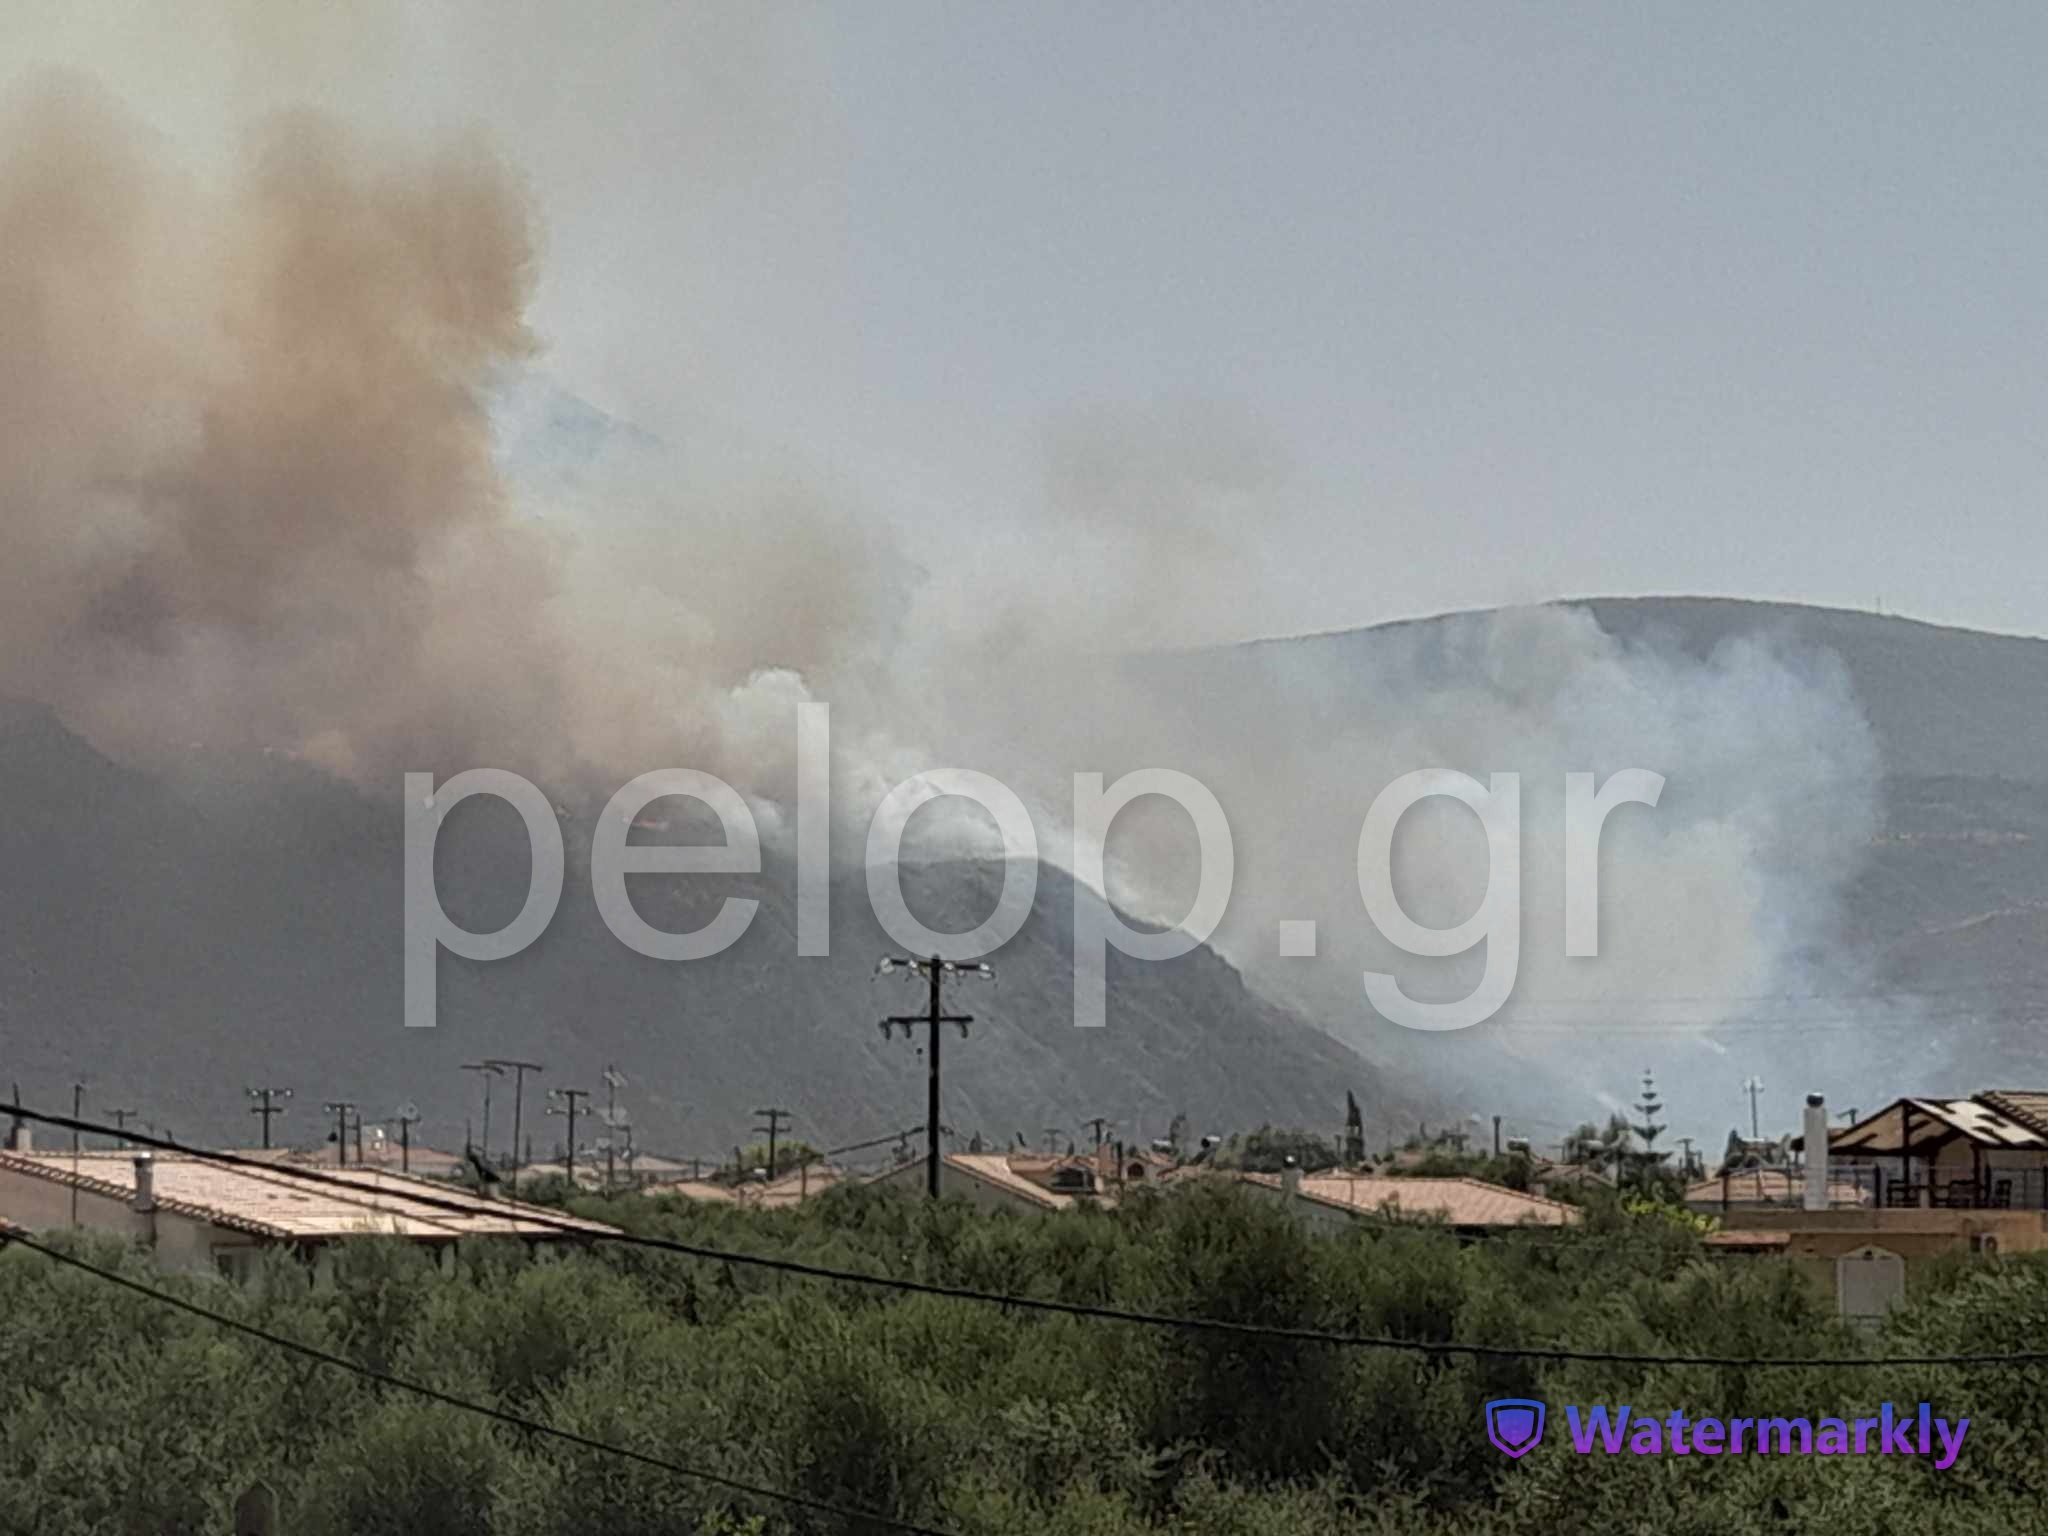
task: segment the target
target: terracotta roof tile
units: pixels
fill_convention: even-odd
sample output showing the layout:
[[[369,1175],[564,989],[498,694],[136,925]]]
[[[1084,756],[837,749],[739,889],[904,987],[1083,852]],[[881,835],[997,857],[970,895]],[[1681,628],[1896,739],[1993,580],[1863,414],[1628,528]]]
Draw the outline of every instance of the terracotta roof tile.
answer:
[[[375,1233],[431,1239],[483,1236],[558,1237],[557,1222],[594,1235],[617,1229],[555,1211],[481,1196],[453,1185],[438,1185],[377,1169],[338,1167],[321,1170],[324,1175],[345,1180],[352,1190],[171,1154],[153,1158],[155,1198],[160,1209],[254,1235],[285,1240],[324,1240]],[[135,1191],[134,1157],[128,1153],[86,1153],[76,1160],[70,1152],[0,1153],[0,1168],[128,1201]],[[468,1207],[459,1213],[427,1205],[413,1195]],[[549,1226],[523,1216],[544,1217]]]

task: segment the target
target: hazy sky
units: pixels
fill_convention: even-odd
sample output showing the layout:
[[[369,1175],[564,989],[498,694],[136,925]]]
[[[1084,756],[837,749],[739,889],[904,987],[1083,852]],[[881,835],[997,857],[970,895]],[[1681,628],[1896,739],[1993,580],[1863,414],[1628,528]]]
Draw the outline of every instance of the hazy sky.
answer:
[[[267,7],[64,7],[36,1],[0,12],[0,84],[51,61],[96,72],[202,170],[244,112],[303,98],[345,107],[396,135],[479,124],[528,174],[549,231],[536,318],[562,385],[689,448],[775,463],[972,561],[1003,528],[1045,515],[1049,437],[1079,413],[1195,413],[1258,445],[1257,547],[1269,569],[1219,627],[1244,633],[1338,626],[1439,609],[1591,593],[1712,592],[1886,608],[1948,622],[2048,633],[2038,501],[2044,478],[2048,15],[2028,7],[859,5],[764,12],[753,7],[378,7],[293,28]]]

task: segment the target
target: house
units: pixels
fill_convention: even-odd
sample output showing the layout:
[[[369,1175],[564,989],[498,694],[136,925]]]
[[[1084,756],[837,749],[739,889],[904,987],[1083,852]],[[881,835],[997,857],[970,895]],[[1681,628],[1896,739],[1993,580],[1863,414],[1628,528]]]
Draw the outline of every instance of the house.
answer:
[[[821,1164],[808,1164],[790,1171],[775,1180],[755,1179],[727,1185],[706,1179],[684,1178],[655,1181],[642,1186],[642,1192],[651,1196],[674,1196],[704,1203],[729,1204],[751,1209],[777,1209],[791,1207],[817,1197],[843,1180],[845,1176],[837,1167]]]
[[[1561,1227],[1576,1224],[1582,1218],[1578,1207],[1468,1177],[1402,1177],[1363,1175],[1337,1171],[1305,1176],[1294,1168],[1277,1175],[1241,1172],[1231,1176],[1258,1192],[1288,1201],[1293,1210],[1312,1227],[1323,1231],[1342,1230],[1360,1221],[1415,1220],[1439,1223],[1462,1235],[1475,1236],[1524,1226]]]
[[[1736,1210],[1752,1216],[1759,1209],[1800,1207],[1804,1198],[1804,1173],[1799,1168],[1760,1166],[1740,1169],[1724,1169],[1720,1174],[1692,1182],[1686,1189],[1684,1199],[1689,1209],[1705,1214],[1721,1214]],[[1869,1206],[1873,1201],[1868,1187],[1851,1177],[1832,1177],[1828,1189],[1829,1204],[1844,1207]]]
[[[2008,1089],[1961,1098],[1901,1098],[1841,1129],[1831,1129],[1822,1097],[1808,1096],[1804,1133],[1789,1145],[1802,1161],[1793,1175],[1800,1196],[1786,1203],[1742,1207],[1740,1230],[1709,1235],[1709,1250],[1725,1254],[1775,1254],[1788,1259],[1833,1293],[1844,1316],[1872,1321],[1903,1301],[1910,1278],[1929,1260],[1947,1254],[2017,1252],[2048,1249],[2048,1093]],[[1826,1146],[1818,1164],[1807,1150]]]
[[[1832,1168],[1846,1164],[1871,1172],[1876,1204],[1888,1209],[2048,1210],[2048,1093],[2006,1089],[1950,1100],[1904,1098],[1828,1136],[1828,1155]]]
[[[417,1178],[458,1179],[466,1173],[470,1165],[462,1154],[448,1152],[417,1143],[402,1148],[400,1143],[378,1135],[364,1142],[361,1166],[405,1173]],[[234,1149],[231,1155],[241,1159],[326,1171],[340,1167],[332,1143],[317,1147],[253,1149]],[[357,1151],[351,1145],[348,1166],[357,1166]]]
[[[1560,1227],[1578,1224],[1582,1214],[1576,1206],[1469,1177],[1411,1177],[1332,1171],[1307,1176],[1292,1167],[1279,1174],[1186,1166],[1161,1183],[1176,1188],[1200,1181],[1229,1180],[1260,1196],[1286,1200],[1296,1215],[1317,1231],[1342,1231],[1359,1222],[1416,1221],[1439,1223],[1462,1235],[1475,1236],[1526,1226]]]
[[[282,1247],[311,1258],[344,1239],[384,1235],[444,1249],[464,1237],[514,1237],[536,1244],[616,1232],[611,1226],[356,1165],[322,1169],[323,1177],[342,1180],[349,1188],[172,1153],[0,1151],[0,1218],[32,1231],[73,1226],[132,1239],[151,1247],[168,1268],[239,1273],[263,1250]]]
[[[1114,1203],[1115,1187],[1101,1179],[1093,1158],[1019,1153],[946,1153],[941,1158],[940,1195],[961,1198],[983,1208],[1045,1211]],[[927,1160],[918,1157],[868,1180],[876,1186],[922,1191],[928,1186]]]

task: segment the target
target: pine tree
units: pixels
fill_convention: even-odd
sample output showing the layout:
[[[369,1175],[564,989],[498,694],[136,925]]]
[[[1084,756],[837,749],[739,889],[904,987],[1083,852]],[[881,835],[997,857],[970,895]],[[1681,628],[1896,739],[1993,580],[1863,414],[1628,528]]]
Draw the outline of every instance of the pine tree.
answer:
[[[1637,1108],[1640,1118],[1629,1127],[1641,1144],[1640,1148],[1631,1151],[1628,1158],[1639,1178],[1646,1182],[1663,1167],[1671,1154],[1668,1150],[1657,1150],[1655,1142],[1667,1127],[1656,1119],[1664,1108],[1655,1090],[1653,1074],[1646,1068]]]

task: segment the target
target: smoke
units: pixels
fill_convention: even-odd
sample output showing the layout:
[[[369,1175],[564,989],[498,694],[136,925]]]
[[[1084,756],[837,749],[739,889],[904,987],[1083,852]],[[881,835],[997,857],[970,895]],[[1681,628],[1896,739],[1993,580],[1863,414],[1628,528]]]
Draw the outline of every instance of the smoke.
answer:
[[[909,544],[830,481],[700,437],[672,450],[600,420],[585,460],[531,462],[502,441],[539,352],[527,319],[538,272],[538,215],[517,173],[473,139],[409,155],[371,148],[333,117],[268,118],[226,176],[191,169],[89,83],[46,79],[0,124],[0,322],[0,692],[39,698],[111,754],[214,771],[267,753],[385,788],[407,770],[510,766],[566,794],[605,792],[636,773],[677,763],[721,773],[761,806],[772,838],[794,795],[794,704],[833,704],[837,811],[850,829],[908,773],[957,764],[996,774],[1025,796],[1058,863],[1074,772],[1173,766],[1210,785],[1235,830],[1239,876],[1219,946],[1262,988],[1302,1005],[1346,1041],[1444,1081],[1528,1088],[1531,1071],[1585,1074],[1581,1027],[1639,1018],[1643,999],[1708,998],[1673,1027],[1710,1043],[1731,998],[1793,991],[1826,978],[1833,913],[1874,819],[1875,750],[1845,679],[1825,658],[1756,640],[1703,655],[1606,634],[1584,611],[1544,607],[1340,637],[1222,649],[1288,585],[1264,535],[1292,494],[1286,455],[1257,422],[1219,405],[1075,409],[1046,432],[1042,505],[941,556]],[[1477,979],[1478,955],[1428,962],[1391,952],[1366,921],[1355,883],[1358,828],[1382,786],[1422,766],[1521,774],[1525,847],[1521,986],[1501,1019],[1452,1040],[1406,1035],[1366,1008],[1359,973],[1391,970],[1414,995],[1461,996]],[[1563,958],[1562,775],[1633,767],[1668,776],[1663,803],[1614,815],[1602,843],[1602,955]],[[1397,840],[1397,888],[1416,921],[1446,926],[1478,904],[1485,850],[1471,815],[1440,803],[1417,808]],[[1147,801],[1117,822],[1109,894],[1141,917],[1174,922],[1194,888],[1186,817]],[[918,822],[926,852],[986,848],[984,817]],[[1278,922],[1316,920],[1316,959],[1279,959]]]
[[[460,142],[408,161],[367,154],[336,122],[305,114],[269,122],[229,185],[216,193],[178,171],[90,85],[68,78],[43,83],[5,124],[1,162],[0,401],[13,428],[0,446],[0,497],[7,528],[0,690],[45,699],[94,742],[128,757],[231,761],[257,751],[296,757],[360,783],[389,783],[401,770],[492,763],[577,783],[678,757],[746,776],[726,746],[734,691],[771,666],[825,679],[836,661],[859,657],[893,586],[885,542],[788,487],[703,507],[618,496],[584,524],[510,486],[494,453],[492,391],[535,353],[524,317],[535,273],[535,220],[516,176],[478,144]]]

